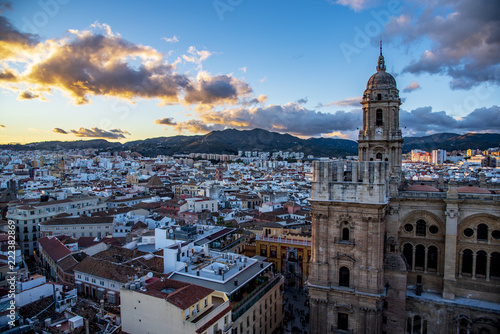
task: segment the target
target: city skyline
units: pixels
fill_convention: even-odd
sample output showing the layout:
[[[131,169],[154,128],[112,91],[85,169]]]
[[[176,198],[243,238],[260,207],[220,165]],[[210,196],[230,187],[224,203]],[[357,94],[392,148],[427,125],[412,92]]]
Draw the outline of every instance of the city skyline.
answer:
[[[216,0],[212,2],[164,3],[151,1],[146,4],[128,3],[108,2],[104,4],[93,2],[80,3],[60,0],[37,1],[1,2],[0,31],[0,81],[2,89],[1,103],[4,116],[0,122],[0,143],[103,138],[122,142],[164,136],[201,134],[226,128],[247,129],[258,128],[305,137],[338,137],[356,139],[361,120],[360,92],[364,89],[367,77],[374,73],[381,39],[388,72],[396,77],[403,103],[400,113],[400,122],[404,135],[422,135],[440,132],[500,132],[499,83],[500,62],[495,56],[500,48],[498,36],[500,6],[493,1],[446,3],[439,6],[403,1],[382,2],[357,0],[275,3]]]

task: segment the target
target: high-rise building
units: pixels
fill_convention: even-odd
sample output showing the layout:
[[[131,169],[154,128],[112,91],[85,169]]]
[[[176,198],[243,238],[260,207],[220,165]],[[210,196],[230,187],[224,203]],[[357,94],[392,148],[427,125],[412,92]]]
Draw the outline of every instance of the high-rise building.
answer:
[[[359,161],[323,160],[314,162],[311,198],[312,210],[312,255],[309,280],[311,333],[496,333],[500,331],[500,193],[491,190],[499,189],[499,185],[486,184],[483,174],[478,185],[443,181],[413,184],[405,180],[402,171],[402,137],[399,125],[399,94],[394,77],[387,72],[381,49],[376,72],[369,80],[363,96],[363,125],[359,135]]]
[[[433,150],[432,153],[432,163],[435,164],[442,164],[446,161],[447,155],[447,154],[446,150],[443,150],[439,149],[437,150]]]

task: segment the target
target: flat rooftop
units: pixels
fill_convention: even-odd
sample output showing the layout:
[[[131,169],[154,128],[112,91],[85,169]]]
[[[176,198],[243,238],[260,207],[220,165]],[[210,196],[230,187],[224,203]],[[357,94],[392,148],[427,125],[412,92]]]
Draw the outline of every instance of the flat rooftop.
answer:
[[[200,254],[194,254],[191,263],[187,263],[187,269],[182,269],[173,273],[169,278],[180,281],[204,286],[230,295],[240,288],[249,281],[272,267],[272,263],[266,262],[264,257],[256,256],[251,258],[233,253],[223,253],[210,251],[208,257],[201,258]]]

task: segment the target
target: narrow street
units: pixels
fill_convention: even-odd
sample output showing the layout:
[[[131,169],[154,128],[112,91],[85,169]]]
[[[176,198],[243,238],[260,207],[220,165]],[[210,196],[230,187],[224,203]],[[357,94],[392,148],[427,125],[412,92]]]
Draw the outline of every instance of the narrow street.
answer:
[[[286,288],[284,295],[284,333],[303,334],[309,334],[309,308],[308,297],[304,289],[290,288]]]

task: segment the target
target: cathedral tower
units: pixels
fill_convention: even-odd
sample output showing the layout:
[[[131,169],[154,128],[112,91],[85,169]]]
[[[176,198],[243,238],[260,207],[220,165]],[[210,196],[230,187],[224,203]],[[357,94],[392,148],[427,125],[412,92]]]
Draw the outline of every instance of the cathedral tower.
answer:
[[[382,54],[382,43],[380,46],[380,55],[378,59],[377,72],[370,77],[363,95],[362,103],[363,109],[363,126],[359,133],[358,143],[359,157],[359,161],[388,161],[392,172],[397,176],[400,175],[402,162],[402,146],[403,140],[401,131],[399,127],[399,107],[401,103],[395,79],[392,75],[386,72],[385,60]]]
[[[395,79],[385,71],[384,58],[381,51],[376,72],[369,80],[363,98],[363,126],[359,135],[359,161],[327,160],[315,161],[311,195],[312,213],[312,255],[309,281],[310,301],[310,319],[311,333],[343,332],[356,333],[381,333],[382,329],[386,290],[384,282],[384,241],[386,230],[385,219],[392,181],[400,179],[402,140],[398,116],[400,101]]]

